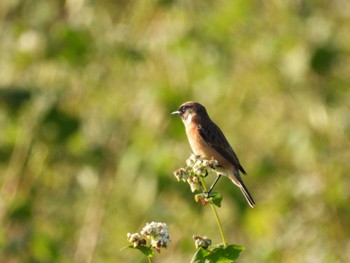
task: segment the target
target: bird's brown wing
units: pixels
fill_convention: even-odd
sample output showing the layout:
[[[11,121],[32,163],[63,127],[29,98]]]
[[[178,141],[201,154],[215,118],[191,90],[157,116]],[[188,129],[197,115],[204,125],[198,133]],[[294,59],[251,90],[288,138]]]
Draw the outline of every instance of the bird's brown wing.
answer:
[[[203,139],[208,145],[212,147],[226,159],[231,163],[233,164],[236,169],[241,171],[243,174],[247,174],[246,173],[244,169],[241,165],[237,157],[229,143],[220,129],[215,123],[211,122],[212,123],[202,125],[198,125],[197,128],[199,133]]]

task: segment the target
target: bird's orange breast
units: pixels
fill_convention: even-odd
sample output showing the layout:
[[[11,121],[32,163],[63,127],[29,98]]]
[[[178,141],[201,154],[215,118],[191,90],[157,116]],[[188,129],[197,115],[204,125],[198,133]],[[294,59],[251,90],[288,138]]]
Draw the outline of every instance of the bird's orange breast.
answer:
[[[233,165],[227,160],[219,153],[205,141],[199,132],[196,124],[192,123],[186,126],[186,132],[188,140],[194,154],[199,155],[208,159],[212,159],[212,158],[218,161],[219,165],[220,165],[225,168],[228,169]]]

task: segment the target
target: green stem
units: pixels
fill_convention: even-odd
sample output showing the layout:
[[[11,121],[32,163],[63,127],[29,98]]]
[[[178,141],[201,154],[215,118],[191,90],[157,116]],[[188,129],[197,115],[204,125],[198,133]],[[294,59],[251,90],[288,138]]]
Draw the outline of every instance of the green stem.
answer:
[[[210,203],[210,205],[215,216],[219,229],[223,243],[224,247],[227,247],[227,245],[223,231],[221,222],[216,209],[214,204]]]
[[[152,259],[149,255],[147,258],[148,258],[148,262],[151,263],[152,263]]]
[[[224,234],[221,222],[216,209],[214,205],[210,202],[210,205],[214,214],[216,220],[218,225],[221,236],[223,243],[223,244],[225,248],[227,247],[227,243]],[[201,177],[200,176],[201,183],[204,190],[206,192],[208,191],[205,183],[203,178]]]

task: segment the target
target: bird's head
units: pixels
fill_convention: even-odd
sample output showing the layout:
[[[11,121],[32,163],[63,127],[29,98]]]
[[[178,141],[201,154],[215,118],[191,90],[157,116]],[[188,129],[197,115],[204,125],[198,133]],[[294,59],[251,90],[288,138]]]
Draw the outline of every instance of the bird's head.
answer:
[[[192,121],[193,117],[203,117],[207,116],[206,108],[199,103],[191,101],[181,104],[178,110],[171,113],[173,115],[179,115],[184,123],[186,124]]]

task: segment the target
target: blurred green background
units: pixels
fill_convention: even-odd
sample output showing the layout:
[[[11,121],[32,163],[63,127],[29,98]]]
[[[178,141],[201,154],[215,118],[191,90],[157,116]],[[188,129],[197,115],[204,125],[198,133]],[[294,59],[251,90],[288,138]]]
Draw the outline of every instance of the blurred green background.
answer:
[[[207,235],[217,244],[222,240],[209,207],[202,207],[194,201],[188,185],[177,182],[171,172],[184,165],[191,152],[180,119],[170,115],[183,101],[196,100],[206,106],[212,118],[222,129],[233,146],[248,174],[245,181],[257,204],[256,209],[249,208],[239,190],[224,177],[215,188],[224,194],[223,206],[218,210],[229,242],[246,246],[238,262],[350,262],[350,117],[350,2],[342,0],[328,1],[229,1],[121,0],[115,1],[63,0],[1,0],[0,9],[0,262],[10,263],[25,262],[146,262],[138,251],[119,250],[126,245],[126,233],[140,231],[147,221],[160,221],[168,224],[172,242],[167,250],[155,257],[155,262],[189,262],[195,250],[192,234]]]

